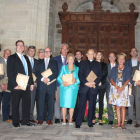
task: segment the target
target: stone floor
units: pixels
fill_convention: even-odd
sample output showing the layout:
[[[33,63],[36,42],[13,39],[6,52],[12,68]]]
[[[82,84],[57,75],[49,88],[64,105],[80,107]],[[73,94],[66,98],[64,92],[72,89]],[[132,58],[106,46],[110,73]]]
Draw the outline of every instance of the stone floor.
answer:
[[[97,123],[93,128],[89,128],[86,123],[83,123],[83,124],[80,129],[73,128],[75,127],[73,126],[69,126],[69,124],[65,125],[67,126],[63,126],[60,124],[55,124],[52,126],[48,126],[44,121],[43,125],[39,126],[27,127],[29,126],[22,126],[19,128],[14,128],[11,123],[0,121],[0,140],[140,140],[140,128],[134,128],[134,122],[132,125],[126,126],[128,128],[125,130],[120,129],[122,128],[118,128],[112,129],[111,126],[106,124],[102,126],[99,126]]]

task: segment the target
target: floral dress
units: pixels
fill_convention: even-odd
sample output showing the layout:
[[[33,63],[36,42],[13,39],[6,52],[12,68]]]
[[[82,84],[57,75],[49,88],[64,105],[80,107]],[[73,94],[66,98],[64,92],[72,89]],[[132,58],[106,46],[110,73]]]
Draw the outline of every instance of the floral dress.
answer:
[[[124,106],[129,107],[130,106],[129,93],[128,89],[128,85],[124,87],[126,88],[120,93],[121,94],[117,93],[117,89],[112,85],[111,86],[109,96],[109,104],[115,105],[118,106]],[[122,87],[123,75],[123,68],[122,70],[118,70],[118,76],[116,82],[116,84],[120,87]]]

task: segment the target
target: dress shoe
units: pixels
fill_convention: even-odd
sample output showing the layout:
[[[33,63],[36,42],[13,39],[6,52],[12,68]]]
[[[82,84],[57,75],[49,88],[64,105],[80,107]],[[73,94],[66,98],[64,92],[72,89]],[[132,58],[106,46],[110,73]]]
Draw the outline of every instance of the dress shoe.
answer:
[[[80,125],[76,125],[75,128],[80,128]]]
[[[135,124],[134,128],[135,127],[140,127],[140,125],[139,124]]]
[[[92,123],[92,125],[95,125],[95,123]]]
[[[132,120],[130,118],[127,122],[127,124],[132,124]]]
[[[49,125],[53,125],[52,121],[48,120],[50,121],[47,121],[48,126]]]
[[[12,125],[15,127],[20,127],[19,123],[15,124]]]
[[[60,120],[59,119],[55,119],[55,123],[60,123]]]
[[[68,123],[68,120],[66,118],[66,123]],[[61,119],[61,122],[63,122],[63,119]]]
[[[9,122],[7,123],[11,123],[13,121],[9,119],[5,121]]]
[[[93,127],[93,125],[88,125],[89,127]]]
[[[37,124],[40,125],[44,124],[42,123],[44,122],[40,120],[39,119]]]
[[[21,125],[25,126],[35,126],[35,124],[28,122],[30,123],[24,124]]]
[[[103,123],[99,123],[99,125],[103,125]]]
[[[109,121],[108,125],[113,125],[113,121]]]
[[[30,120],[30,122],[34,123],[38,123],[34,120]]]

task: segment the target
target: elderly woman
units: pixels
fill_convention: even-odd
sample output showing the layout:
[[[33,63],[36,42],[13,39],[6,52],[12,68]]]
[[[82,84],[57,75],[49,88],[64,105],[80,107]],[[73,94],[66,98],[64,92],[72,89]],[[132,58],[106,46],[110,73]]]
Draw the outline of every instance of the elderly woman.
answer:
[[[99,50],[96,54],[96,58],[95,56],[97,62],[101,63],[102,67],[103,77],[100,83],[99,84],[98,88],[99,102],[99,125],[103,125],[102,121],[103,109],[104,103],[103,105],[104,96],[106,89],[106,80],[108,71],[107,70],[107,65],[108,64],[104,63],[104,57],[102,52],[100,51]],[[95,118],[97,117],[93,116],[93,122],[92,120],[93,124],[95,124]]]
[[[118,124],[113,126],[111,128],[122,127],[122,129],[126,129],[124,122],[125,120],[125,107],[129,107],[130,105],[129,95],[128,88],[128,84],[131,78],[130,72],[130,68],[124,65],[126,56],[126,54],[122,53],[121,53],[117,55],[118,66],[113,67],[111,73],[110,81],[112,85],[110,90],[109,101],[110,104],[115,105],[116,109]]]
[[[69,53],[66,58],[68,64],[64,66],[62,66],[61,70],[57,79],[58,83],[59,81],[60,87],[60,107],[62,107],[62,111],[63,121],[62,125],[66,125],[66,117],[65,119],[67,108],[69,108],[69,125],[73,125],[72,119],[73,115],[76,102],[77,98],[78,91],[80,82],[78,76],[78,74],[79,68],[74,65],[74,60],[75,58],[73,54]],[[65,80],[64,82],[62,76],[67,74],[72,74],[73,76],[72,83],[74,84],[69,85]]]

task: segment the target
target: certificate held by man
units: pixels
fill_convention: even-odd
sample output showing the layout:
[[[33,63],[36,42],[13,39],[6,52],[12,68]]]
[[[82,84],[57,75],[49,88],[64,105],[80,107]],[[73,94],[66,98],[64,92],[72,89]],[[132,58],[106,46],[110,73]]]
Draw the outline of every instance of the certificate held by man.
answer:
[[[140,80],[140,71],[138,70],[136,70],[133,77],[133,81],[138,82],[136,81]]]
[[[50,68],[41,73],[41,75],[45,78],[47,78],[53,74]]]
[[[16,76],[16,81],[18,85],[19,87],[20,85],[20,89],[25,91],[28,83],[29,77],[29,76],[22,74],[18,73],[17,78]]]
[[[95,81],[97,77],[95,73],[92,71],[91,71],[87,77],[86,80],[89,82],[94,82]],[[93,86],[94,90],[96,87],[94,84]]]

